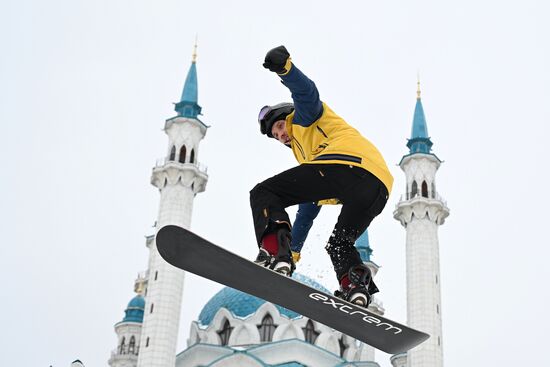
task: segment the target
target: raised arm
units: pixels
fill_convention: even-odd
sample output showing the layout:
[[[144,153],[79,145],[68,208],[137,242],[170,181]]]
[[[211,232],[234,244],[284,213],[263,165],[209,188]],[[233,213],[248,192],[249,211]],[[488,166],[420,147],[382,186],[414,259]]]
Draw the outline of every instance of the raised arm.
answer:
[[[273,72],[277,73],[281,79],[283,84],[290,90],[294,104],[295,112],[293,123],[303,126],[309,126],[322,116],[323,108],[317,88],[314,83],[295,66],[292,62],[289,54],[284,46],[279,46],[269,51],[266,56],[263,66]]]

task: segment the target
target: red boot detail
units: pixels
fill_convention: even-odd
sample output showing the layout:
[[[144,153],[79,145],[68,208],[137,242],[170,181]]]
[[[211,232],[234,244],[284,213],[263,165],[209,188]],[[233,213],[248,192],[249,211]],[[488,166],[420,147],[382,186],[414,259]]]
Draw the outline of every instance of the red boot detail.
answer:
[[[340,283],[341,289],[345,290],[349,288],[351,284],[351,282],[348,275],[346,274],[340,279]]]
[[[265,235],[262,240],[262,248],[266,250],[270,255],[275,256],[278,254],[278,244],[277,237],[276,233],[271,233],[266,235]]]

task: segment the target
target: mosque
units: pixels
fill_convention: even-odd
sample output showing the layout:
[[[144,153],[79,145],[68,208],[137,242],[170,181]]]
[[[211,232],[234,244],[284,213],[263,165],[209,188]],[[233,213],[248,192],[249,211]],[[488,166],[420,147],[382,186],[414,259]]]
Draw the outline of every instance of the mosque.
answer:
[[[297,313],[228,287],[222,289],[205,304],[196,321],[192,323],[186,350],[176,351],[185,272],[167,265],[157,252],[154,235],[145,239],[149,254],[148,269],[139,275],[135,283],[136,296],[128,303],[124,318],[114,326],[117,337],[117,344],[108,361],[111,367],[220,367],[232,366],[253,367],[380,367],[376,361],[374,348]],[[395,367],[443,367],[438,228],[449,214],[449,209],[436,190],[435,175],[441,163],[438,157],[431,152],[432,143],[428,133],[420,93],[418,89],[411,136],[407,144],[409,151],[399,163],[406,176],[406,191],[396,206],[393,214],[406,230],[407,296],[407,324],[430,334],[428,341],[406,353],[391,356],[391,364]],[[198,162],[199,144],[206,134],[207,125],[199,119],[201,108],[198,103],[196,48],[180,100],[175,106],[176,116],[166,120],[164,130],[169,138],[165,158],[153,168],[151,183],[160,190],[160,199],[157,229],[169,223],[189,228],[195,194],[205,191],[208,176],[205,167]],[[364,262],[376,276],[379,266],[370,260],[372,251],[366,234],[355,243]],[[294,275],[295,279],[322,291],[329,292],[323,285],[300,273]],[[385,311],[376,296],[368,309],[382,316]]]

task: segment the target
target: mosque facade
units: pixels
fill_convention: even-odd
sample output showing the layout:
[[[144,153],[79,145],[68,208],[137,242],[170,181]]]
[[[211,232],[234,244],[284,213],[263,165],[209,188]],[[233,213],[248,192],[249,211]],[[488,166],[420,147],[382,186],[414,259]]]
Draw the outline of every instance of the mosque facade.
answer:
[[[118,342],[107,363],[112,367],[223,367],[227,366],[258,367],[310,367],[378,367],[374,348],[315,321],[261,299],[228,287],[223,288],[206,303],[196,321],[192,323],[186,349],[178,352],[176,348],[185,272],[170,266],[161,259],[157,251],[154,235],[145,238],[149,254],[148,269],[139,275],[135,283],[136,296],[128,302],[124,318],[114,326]],[[449,213],[447,206],[436,191],[435,174],[441,162],[431,151],[432,142],[427,134],[427,127],[420,96],[418,91],[411,136],[407,145],[411,151],[402,158],[400,165],[407,177],[406,192],[395,208],[394,217],[406,228],[407,274],[407,323],[432,335],[429,341],[407,353],[393,356],[390,361],[394,367],[443,367],[439,254],[437,230]],[[205,189],[208,178],[206,168],[198,162],[199,143],[205,136],[208,127],[199,118],[201,108],[198,104],[198,84],[195,52],[184,86],[180,102],[175,104],[176,116],[166,120],[164,130],[168,136],[166,155],[153,169],[151,183],[161,192],[157,228],[171,223],[189,229],[194,197]],[[372,251],[367,232],[355,243],[363,261],[376,277],[379,267],[371,259]],[[329,292],[322,284],[297,272],[293,277],[321,291]],[[380,315],[385,314],[381,303],[375,296],[368,310]]]

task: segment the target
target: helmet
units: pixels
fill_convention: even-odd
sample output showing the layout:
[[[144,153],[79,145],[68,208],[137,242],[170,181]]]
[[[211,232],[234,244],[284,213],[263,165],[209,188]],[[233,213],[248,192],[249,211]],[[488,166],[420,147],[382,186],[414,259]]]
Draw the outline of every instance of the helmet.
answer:
[[[271,131],[274,123],[279,120],[284,119],[291,113],[294,111],[294,107],[293,103],[284,102],[271,106],[265,106],[261,109],[258,117],[258,121],[260,125],[260,129],[262,134],[267,135],[272,138],[273,138]]]

